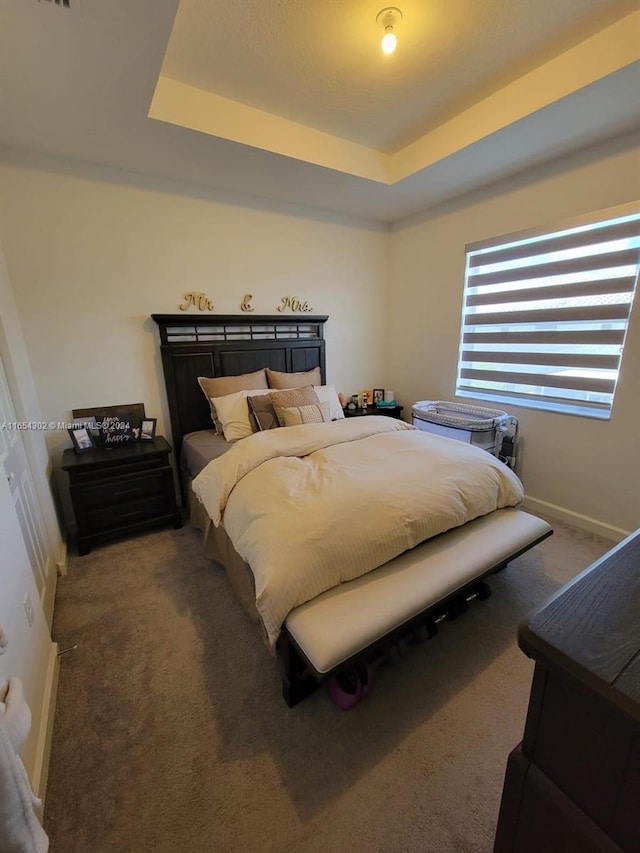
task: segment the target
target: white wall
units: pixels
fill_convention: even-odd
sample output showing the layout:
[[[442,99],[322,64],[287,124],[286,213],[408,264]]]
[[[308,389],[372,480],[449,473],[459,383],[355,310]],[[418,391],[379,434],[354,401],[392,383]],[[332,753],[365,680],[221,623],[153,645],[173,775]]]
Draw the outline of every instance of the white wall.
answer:
[[[56,647],[51,641],[44,610],[40,601],[4,471],[0,465],[0,623],[8,638],[7,652],[0,657],[0,681],[14,675],[22,680],[32,713],[32,729],[21,753],[33,784],[42,793],[46,776],[48,738],[53,717],[56,665]],[[20,406],[24,408],[19,417],[34,420],[40,420],[38,402],[33,390],[33,382],[2,252],[0,245],[0,316],[10,350],[11,372],[16,383],[11,392],[20,392]],[[30,461],[36,460],[32,473],[40,497],[43,513],[47,519],[51,539],[59,554],[62,544],[46,481],[47,457],[42,433],[30,434]],[[26,595],[30,597],[34,612],[33,626],[29,626],[23,603]],[[55,570],[47,585],[55,592]],[[5,367],[9,360],[3,352]]]
[[[308,301],[315,313],[330,315],[326,327],[328,380],[348,394],[365,387],[384,387],[388,229],[316,211],[203,192],[193,188],[90,167],[74,166],[55,159],[36,159],[4,152],[0,160],[0,229],[44,417],[53,420],[64,419],[72,408],[143,401],[148,415],[158,417],[158,431],[170,435],[155,323],[149,319],[151,313],[175,313],[185,291],[204,291],[214,300],[216,313],[238,313],[243,294],[251,292],[256,313],[274,313],[282,295],[291,294]],[[67,434],[47,437],[55,457],[70,443]]]
[[[347,394],[365,387],[391,387],[407,409],[417,399],[453,399],[462,295],[465,243],[547,224],[640,197],[640,142],[635,134],[558,161],[396,225],[390,234],[383,228],[308,209],[210,193],[189,187],[52,159],[5,153],[0,157],[0,230],[44,418],[63,419],[74,407],[144,401],[149,415],[159,417],[159,430],[170,434],[155,326],[149,314],[174,312],[185,290],[203,290],[214,299],[216,313],[237,313],[243,293],[253,293],[256,312],[272,313],[282,295],[290,293],[308,300],[314,311],[331,315],[326,327],[328,378]],[[640,312],[635,309],[612,419],[606,422],[512,407],[522,425],[519,469],[529,496],[542,508],[555,507],[569,519],[615,537],[638,526],[640,463],[634,423],[640,415],[634,372],[640,357]],[[55,457],[69,441],[64,433],[47,439]]]
[[[390,373],[395,389],[404,401],[454,399],[454,394],[464,278],[465,244],[524,229],[556,224],[560,220],[640,199],[640,140],[636,134],[553,163],[394,226],[391,236],[390,309]],[[637,436],[640,413],[638,370],[640,363],[640,304],[635,304],[611,421],[607,422],[516,407],[508,409],[519,418],[522,438],[519,471],[529,497],[562,509],[559,515],[619,539],[619,530],[630,531],[640,524],[640,449]],[[532,502],[531,507],[545,508],[544,504]]]

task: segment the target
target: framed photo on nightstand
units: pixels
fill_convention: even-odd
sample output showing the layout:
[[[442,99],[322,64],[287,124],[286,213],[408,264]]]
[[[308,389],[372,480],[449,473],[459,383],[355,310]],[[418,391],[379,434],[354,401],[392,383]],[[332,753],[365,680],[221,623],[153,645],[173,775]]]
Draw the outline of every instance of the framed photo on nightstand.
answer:
[[[141,420],[140,435],[140,440],[152,440],[155,435],[157,419],[155,418],[144,418]]]
[[[79,426],[68,430],[70,436],[76,453],[82,453],[94,448],[94,444],[92,436],[87,427]]]
[[[385,395],[384,389],[373,389],[373,405],[376,406],[381,402],[384,401],[384,393]]]

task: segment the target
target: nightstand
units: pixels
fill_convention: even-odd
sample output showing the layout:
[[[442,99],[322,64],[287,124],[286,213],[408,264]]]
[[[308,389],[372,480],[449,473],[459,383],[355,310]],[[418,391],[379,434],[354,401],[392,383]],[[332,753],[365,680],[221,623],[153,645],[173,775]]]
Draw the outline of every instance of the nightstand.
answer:
[[[62,467],[69,475],[71,497],[77,524],[78,551],[81,556],[87,554],[93,545],[164,524],[172,524],[176,529],[182,526],[181,516],[177,508],[172,470],[168,458],[172,448],[161,435],[150,440],[138,441],[114,449],[95,448],[78,455],[72,447],[63,452]]]
[[[397,419],[401,419],[401,414],[403,410],[403,406],[398,406],[392,407],[384,407],[378,408],[374,406],[370,406],[365,409],[360,408],[352,409],[345,408],[344,411],[345,417],[355,417],[375,415],[392,417]]]

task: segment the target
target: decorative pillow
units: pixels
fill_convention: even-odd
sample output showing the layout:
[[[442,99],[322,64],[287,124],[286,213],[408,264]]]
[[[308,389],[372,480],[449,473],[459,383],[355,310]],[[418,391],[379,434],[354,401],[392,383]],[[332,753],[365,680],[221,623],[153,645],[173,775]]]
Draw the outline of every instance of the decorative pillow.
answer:
[[[251,395],[247,397],[250,412],[254,419],[258,431],[268,430],[280,427],[274,407],[269,395],[264,394],[258,395]]]
[[[290,391],[300,389],[282,389],[270,392],[268,396],[261,394],[258,396],[249,396],[247,399],[249,406],[250,412],[253,417],[258,430],[262,431],[281,427],[273,402],[274,399],[280,401],[289,405],[291,398]]]
[[[309,405],[320,402],[312,386],[308,386],[275,391],[271,391],[268,396],[273,404],[278,422],[280,426],[285,426],[284,416],[281,411],[286,408]]]
[[[233,441],[248,437],[253,431],[247,400],[249,394],[258,396],[262,394],[266,396],[270,393],[268,389],[254,391],[244,390],[211,399],[211,402],[215,408],[222,430],[224,437],[227,441]]]
[[[276,371],[266,368],[266,375],[269,388],[277,390],[298,388],[310,385],[320,385],[322,380],[320,367],[304,372],[289,373]]]
[[[328,401],[295,407],[286,407],[282,411],[286,427],[304,424],[330,422],[330,405]]]
[[[330,405],[331,420],[343,419],[345,417],[343,409],[338,398],[337,393],[333,384],[328,385],[314,386],[314,390],[320,402],[327,401]]]
[[[254,372],[234,376],[216,377],[198,377],[198,382],[210,406],[212,419],[218,434],[223,434],[223,430],[217,415],[215,406],[212,402],[212,398],[220,397],[236,393],[242,390],[252,390],[269,389],[264,368]]]

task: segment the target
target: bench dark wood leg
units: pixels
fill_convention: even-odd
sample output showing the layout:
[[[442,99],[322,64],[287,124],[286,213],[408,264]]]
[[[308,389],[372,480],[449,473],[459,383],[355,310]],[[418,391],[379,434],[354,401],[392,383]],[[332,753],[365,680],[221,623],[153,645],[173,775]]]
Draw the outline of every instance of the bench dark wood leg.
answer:
[[[278,645],[278,652],[283,667],[282,686],[283,697],[289,707],[293,707],[313,693],[318,688],[318,681],[309,673],[305,664],[287,634],[283,630]]]
[[[291,679],[283,674],[282,683],[282,693],[286,703],[291,708],[298,704],[312,694],[318,688],[318,683],[310,676],[301,679],[299,678]]]

